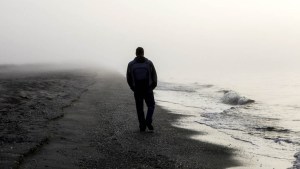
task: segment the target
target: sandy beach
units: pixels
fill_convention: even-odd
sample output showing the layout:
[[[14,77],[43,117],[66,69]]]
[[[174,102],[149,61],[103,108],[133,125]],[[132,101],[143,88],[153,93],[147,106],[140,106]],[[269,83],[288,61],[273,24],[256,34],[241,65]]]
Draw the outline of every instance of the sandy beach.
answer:
[[[29,70],[22,71],[23,67],[10,70],[6,67],[1,67],[0,80],[0,90],[1,94],[0,107],[1,116],[0,151],[0,168],[6,169],[13,168],[31,169],[54,168],[71,169],[78,168],[227,168],[241,165],[233,159],[234,149],[191,139],[191,136],[199,135],[205,135],[206,131],[198,132],[173,126],[172,124],[182,117],[156,106],[154,117],[155,133],[140,133],[139,131],[133,95],[129,89],[123,76],[117,73],[102,70],[98,71],[70,70],[45,70],[33,72]]]

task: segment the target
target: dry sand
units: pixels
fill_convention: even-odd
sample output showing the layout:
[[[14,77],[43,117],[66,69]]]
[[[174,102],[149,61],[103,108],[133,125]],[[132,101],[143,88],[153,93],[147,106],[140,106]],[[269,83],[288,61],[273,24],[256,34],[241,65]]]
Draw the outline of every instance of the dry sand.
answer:
[[[1,74],[0,88],[1,96],[5,94],[5,99],[1,98],[1,130],[0,141],[1,145],[0,160],[0,168],[39,168],[61,168],[65,169],[84,168],[225,168],[240,165],[232,159],[233,149],[208,143],[197,141],[189,137],[193,135],[201,135],[206,132],[201,133],[172,126],[172,123],[182,117],[174,114],[157,106],[154,116],[155,133],[140,133],[137,120],[133,95],[127,86],[125,78],[119,74],[101,70],[97,75],[91,72],[75,71],[68,71],[56,71],[37,73],[28,73],[22,76],[18,73],[14,76],[8,76]],[[30,105],[39,105],[44,105],[33,110]]]

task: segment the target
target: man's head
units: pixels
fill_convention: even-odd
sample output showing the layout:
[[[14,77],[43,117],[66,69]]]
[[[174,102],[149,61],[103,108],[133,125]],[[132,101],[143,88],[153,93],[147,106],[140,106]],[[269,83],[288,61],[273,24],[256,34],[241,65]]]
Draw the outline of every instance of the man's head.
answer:
[[[144,56],[144,49],[142,47],[138,47],[136,50],[136,56]]]

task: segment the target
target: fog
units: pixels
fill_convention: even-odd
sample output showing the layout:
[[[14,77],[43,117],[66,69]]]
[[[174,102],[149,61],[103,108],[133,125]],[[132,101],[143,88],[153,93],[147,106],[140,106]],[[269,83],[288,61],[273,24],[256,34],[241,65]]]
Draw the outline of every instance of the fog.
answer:
[[[135,57],[135,47],[142,46],[145,50],[145,56],[154,62],[160,77],[165,78],[180,76],[192,76],[196,74],[205,74],[213,72],[217,75],[221,72],[233,73],[238,72],[254,72],[299,71],[300,55],[300,0],[190,0],[186,1],[180,0],[131,0],[127,1],[121,0],[0,0],[0,63],[5,64],[44,63],[80,63],[104,65],[116,69],[121,72],[126,71],[127,63]]]

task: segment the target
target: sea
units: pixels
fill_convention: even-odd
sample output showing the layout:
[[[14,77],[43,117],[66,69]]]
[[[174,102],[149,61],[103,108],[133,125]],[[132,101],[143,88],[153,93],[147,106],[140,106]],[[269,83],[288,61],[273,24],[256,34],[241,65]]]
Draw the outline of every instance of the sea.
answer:
[[[202,133],[191,138],[216,144],[220,144],[234,149],[234,158],[242,163],[242,165],[234,168],[300,168],[300,78],[298,72],[273,72],[271,73],[246,73],[238,74],[205,76],[187,79],[181,78],[172,78],[159,82],[155,95],[157,104],[171,111],[172,113],[184,115],[180,120],[174,122],[174,126],[200,131]]]

